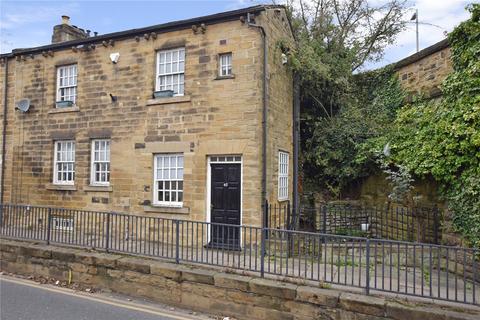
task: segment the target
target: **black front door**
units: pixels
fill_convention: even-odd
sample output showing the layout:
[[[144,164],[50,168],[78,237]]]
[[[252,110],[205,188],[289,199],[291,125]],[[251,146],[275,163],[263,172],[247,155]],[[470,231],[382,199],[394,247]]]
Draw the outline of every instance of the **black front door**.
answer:
[[[235,250],[240,248],[240,228],[241,186],[241,168],[240,164],[211,164],[211,220],[212,224],[211,233],[211,246]]]

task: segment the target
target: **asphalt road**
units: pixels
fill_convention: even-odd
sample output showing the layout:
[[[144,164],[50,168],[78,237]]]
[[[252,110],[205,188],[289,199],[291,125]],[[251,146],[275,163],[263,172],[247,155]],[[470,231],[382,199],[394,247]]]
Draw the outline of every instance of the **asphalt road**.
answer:
[[[177,320],[208,319],[208,317],[191,315],[184,311],[172,311],[169,307],[152,304],[141,301],[128,301],[127,299],[99,294],[80,293],[67,289],[50,286],[42,285],[30,281],[1,276],[0,281],[0,320],[7,320],[124,320]]]

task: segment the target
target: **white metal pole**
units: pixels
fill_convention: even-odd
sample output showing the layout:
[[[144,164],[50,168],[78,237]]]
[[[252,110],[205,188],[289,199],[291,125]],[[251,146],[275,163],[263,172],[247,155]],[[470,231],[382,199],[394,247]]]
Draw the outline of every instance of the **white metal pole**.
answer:
[[[416,9],[416,52],[419,52],[419,24],[418,9]]]

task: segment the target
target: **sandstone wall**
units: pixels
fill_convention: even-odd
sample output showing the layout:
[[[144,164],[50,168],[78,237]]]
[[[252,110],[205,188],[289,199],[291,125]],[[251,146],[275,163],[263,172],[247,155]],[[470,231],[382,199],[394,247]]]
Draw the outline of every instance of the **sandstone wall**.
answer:
[[[205,33],[193,32],[191,28],[158,34],[156,38],[133,37],[115,41],[113,46],[97,44],[95,49],[87,51],[66,49],[47,55],[37,54],[9,60],[8,116],[5,185],[5,202],[87,209],[93,210],[133,212],[139,214],[205,220],[207,189],[207,155],[235,154],[242,155],[242,205],[243,224],[260,225],[261,179],[262,45],[260,33],[239,20],[208,25]],[[269,57],[270,99],[273,119],[269,123],[273,141],[282,141],[272,146],[272,150],[280,147],[291,151],[292,133],[290,128],[292,103],[291,76],[277,61],[278,52],[272,49]],[[184,207],[178,209],[153,207],[153,154],[181,152],[185,157],[184,184]],[[185,81],[185,95],[181,97],[154,99],[156,50],[185,46],[186,52]],[[76,177],[74,187],[59,187],[52,184],[54,140],[74,139],[76,143]],[[110,187],[90,187],[90,140],[99,137],[111,139],[111,176]],[[78,87],[77,108],[55,109],[56,66],[78,63]],[[218,53],[233,52],[233,78],[218,80]],[[23,98],[30,98],[32,107],[26,114],[14,109],[15,102]],[[270,181],[275,181],[276,152],[272,151],[268,153]],[[267,31],[285,33],[285,20],[278,20],[284,25],[281,29],[278,24]],[[120,58],[117,64],[112,64],[108,54],[119,51]],[[287,128],[277,131],[276,124]],[[3,63],[0,67],[0,77],[5,67]],[[117,102],[112,101],[110,95],[117,96]],[[0,96],[3,102],[3,84]],[[274,40],[268,45],[274,47]]]
[[[69,278],[69,272],[73,282],[91,288],[102,288],[129,295],[200,311],[243,319],[298,319],[379,320],[383,319],[412,320],[437,319],[441,320],[468,319],[478,319],[480,312],[479,307],[457,306],[449,304],[419,302],[363,295],[310,286],[223,272],[216,270],[190,266],[182,266],[156,260],[134,258],[120,255],[100,253],[70,248],[58,248],[30,243],[2,240],[0,247],[1,271],[36,277],[53,278],[65,283]]]
[[[433,46],[437,46],[440,44],[439,49],[431,53],[425,54],[419,59],[415,59],[410,63],[401,66],[397,71],[402,86],[409,94],[421,94],[428,98],[439,96],[441,93],[439,89],[443,81],[453,69],[452,65],[450,48],[447,44],[443,45],[440,43]]]

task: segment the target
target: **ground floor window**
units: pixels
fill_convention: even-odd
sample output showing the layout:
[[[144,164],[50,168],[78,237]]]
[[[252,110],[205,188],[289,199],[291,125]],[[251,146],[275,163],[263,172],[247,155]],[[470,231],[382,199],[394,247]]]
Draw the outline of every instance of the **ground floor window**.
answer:
[[[183,182],[184,158],[183,154],[158,154],[154,156],[154,198],[153,202],[155,205],[174,206],[179,207],[183,205]]]
[[[53,184],[64,184],[73,185],[75,177],[75,141],[71,140],[65,140],[61,141],[55,141],[54,166],[54,171]]]
[[[110,177],[110,139],[96,139],[92,140],[91,157],[91,185],[109,185]]]
[[[281,200],[287,200],[288,198],[288,176],[289,158],[289,154],[286,152],[280,151],[278,155],[278,161],[279,165],[278,172],[278,199]]]

